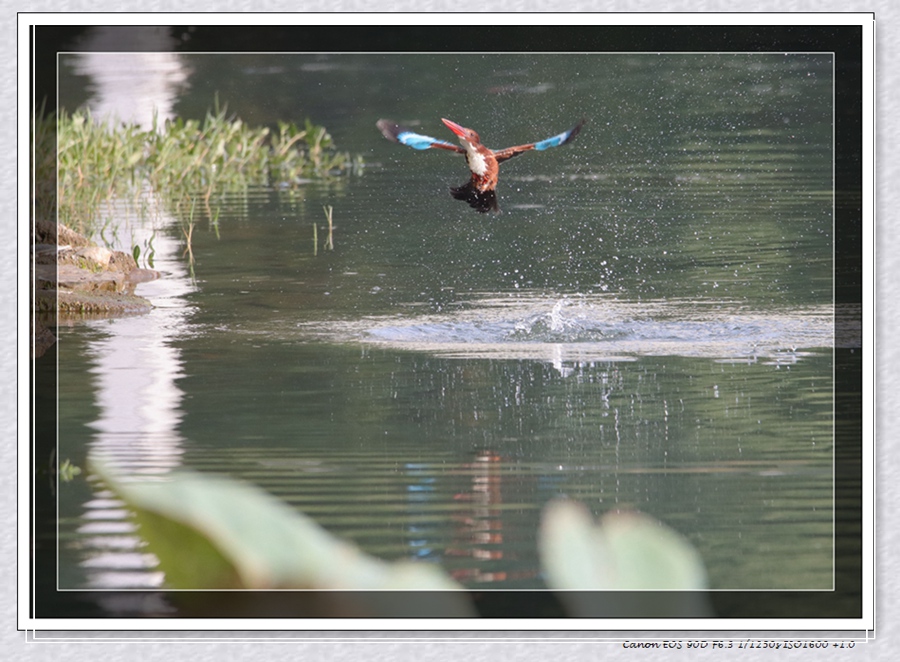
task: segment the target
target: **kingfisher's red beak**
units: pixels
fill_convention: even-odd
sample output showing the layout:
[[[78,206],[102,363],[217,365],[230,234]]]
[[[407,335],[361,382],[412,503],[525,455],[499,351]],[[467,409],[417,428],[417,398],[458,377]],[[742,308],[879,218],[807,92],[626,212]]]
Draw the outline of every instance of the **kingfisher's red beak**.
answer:
[[[448,119],[442,118],[442,122],[452,131],[457,135],[465,138],[467,133],[467,132],[471,131],[454,122]]]

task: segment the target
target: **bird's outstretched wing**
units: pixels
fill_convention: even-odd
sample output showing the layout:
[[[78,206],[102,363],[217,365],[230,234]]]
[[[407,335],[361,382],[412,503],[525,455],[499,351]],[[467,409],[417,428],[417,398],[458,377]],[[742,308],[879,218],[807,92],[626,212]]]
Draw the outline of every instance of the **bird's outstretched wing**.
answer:
[[[383,134],[387,139],[410,147],[414,149],[421,150],[432,148],[438,148],[458,153],[465,153],[465,150],[460,146],[428,136],[418,134],[389,120],[384,119],[380,119],[376,124]]]
[[[560,146],[571,142],[578,134],[587,120],[583,119],[580,122],[570,129],[564,132],[538,142],[511,147],[495,151],[494,155],[498,162],[502,162],[527,151],[535,150],[542,151],[552,147]]]

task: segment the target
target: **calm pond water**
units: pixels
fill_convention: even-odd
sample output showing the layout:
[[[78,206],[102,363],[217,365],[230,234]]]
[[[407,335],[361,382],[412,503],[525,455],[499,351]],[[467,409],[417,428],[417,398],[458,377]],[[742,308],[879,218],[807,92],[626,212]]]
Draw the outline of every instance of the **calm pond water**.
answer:
[[[181,466],[256,483],[377,557],[437,562],[465,586],[480,588],[542,588],[535,543],[541,507],[560,494],[581,500],[597,515],[612,509],[642,509],[680,531],[702,554],[714,589],[831,589],[833,581],[833,329],[832,64],[830,55],[616,55],[451,55],[429,56],[216,55],[142,56],[142,67],[63,59],[60,103],[119,109],[147,102],[132,88],[112,102],[108,91],[136,72],[157,83],[156,102],[173,114],[199,118],[218,98],[251,125],[309,118],[328,127],[338,147],[365,156],[364,174],[289,190],[254,190],[222,202],[215,228],[205,217],[193,233],[191,265],[179,224],[166,212],[145,221],[131,216],[114,234],[120,248],[152,245],[162,278],[137,290],[157,307],[147,316],[85,322],[59,329],[59,456],[82,466],[89,451],[105,453],[133,472],[158,475]],[[158,586],[165,580],[138,544],[121,508],[82,476],[60,486],[60,587],[119,588]],[[501,168],[499,215],[480,215],[447,194],[468,177],[461,157],[439,151],[418,152],[386,142],[374,125],[382,116],[448,140],[441,116],[477,129],[490,147],[503,147],[555,135],[585,116],[589,121],[575,142],[558,149],[524,155]],[[334,207],[332,247],[326,246],[325,204]]]

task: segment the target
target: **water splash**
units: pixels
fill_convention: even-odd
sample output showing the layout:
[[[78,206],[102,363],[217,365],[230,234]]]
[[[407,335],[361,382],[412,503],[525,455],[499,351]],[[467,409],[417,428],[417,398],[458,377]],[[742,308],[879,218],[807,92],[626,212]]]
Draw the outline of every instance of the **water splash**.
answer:
[[[305,336],[335,342],[359,342],[458,358],[530,358],[561,364],[574,361],[633,360],[642,356],[708,357],[715,360],[785,364],[795,362],[812,352],[828,351],[833,345],[833,310],[831,306],[792,308],[752,309],[737,301],[624,301],[605,295],[573,297],[522,295],[503,298],[491,297],[473,300],[466,307],[447,313],[376,317],[336,323],[307,323],[298,327]]]
[[[536,313],[516,322],[513,331],[509,336],[510,341],[520,341],[561,343],[580,342],[598,342],[616,337],[617,331],[612,325],[606,324],[592,315],[579,312],[580,304],[574,304],[568,297],[557,300],[549,312]]]

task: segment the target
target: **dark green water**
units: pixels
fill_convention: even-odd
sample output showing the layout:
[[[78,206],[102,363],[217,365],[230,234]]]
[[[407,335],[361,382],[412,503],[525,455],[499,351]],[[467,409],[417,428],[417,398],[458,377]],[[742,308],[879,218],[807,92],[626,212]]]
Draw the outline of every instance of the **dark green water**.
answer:
[[[183,56],[190,73],[173,106],[179,115],[200,116],[218,97],[250,124],[309,118],[328,127],[339,148],[364,155],[367,166],[362,176],[304,187],[298,192],[260,190],[230,198],[220,211],[217,233],[203,220],[193,234],[193,279],[177,222],[133,219],[122,237],[155,235],[156,264],[165,277],[138,290],[158,307],[146,317],[91,322],[60,329],[60,457],[81,465],[92,449],[112,456],[131,471],[157,475],[179,466],[222,473],[256,483],[377,556],[431,560],[469,587],[541,588],[535,542],[541,507],[560,494],[578,498],[596,513],[636,507],[675,527],[699,549],[715,589],[831,589],[833,571],[832,64],[828,55],[292,56]],[[61,486],[60,587],[151,587],[161,581],[118,510],[81,477]],[[571,146],[522,156],[501,166],[499,216],[478,215],[446,192],[467,178],[462,158],[438,151],[417,152],[386,142],[374,126],[380,116],[404,122],[429,135],[450,139],[441,116],[475,128],[492,148],[546,138],[584,117],[590,122]],[[64,61],[62,91],[86,84]],[[333,249],[327,248],[324,204],[334,207]]]

